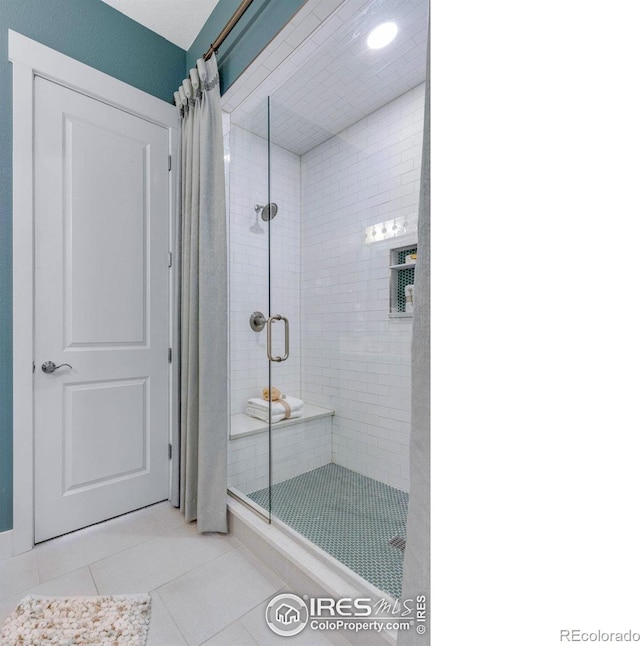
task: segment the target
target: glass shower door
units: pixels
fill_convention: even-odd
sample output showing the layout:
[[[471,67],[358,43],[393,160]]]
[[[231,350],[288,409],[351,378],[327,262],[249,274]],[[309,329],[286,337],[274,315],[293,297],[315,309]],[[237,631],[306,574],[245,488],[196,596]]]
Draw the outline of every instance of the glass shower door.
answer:
[[[273,473],[279,481],[299,471],[305,449],[296,438],[295,420],[301,415],[300,350],[300,203],[299,158],[280,147],[272,145],[270,135],[270,99],[268,98],[253,111],[249,122],[231,124],[228,146],[229,165],[230,309],[230,371],[231,427],[228,450],[228,481],[230,491],[271,521]],[[273,451],[274,436],[279,444],[277,455]]]
[[[266,321],[269,315],[269,226],[263,217],[268,211],[265,206],[269,203],[269,164],[267,108],[266,103],[256,111],[254,122],[249,125],[234,123],[232,115],[230,130],[225,142],[225,154],[229,175],[227,181],[229,189],[228,201],[230,322],[230,435],[228,445],[228,485],[230,492],[265,516],[269,514],[268,498],[255,500],[250,495],[269,487],[269,406],[262,393],[269,385],[269,364],[266,357]]]
[[[264,232],[267,254],[265,275],[258,288],[264,289],[264,328],[259,332],[264,364],[259,371],[263,377],[264,385],[260,392],[268,411],[266,432],[264,438],[268,459],[268,476],[263,485],[247,492],[248,498],[264,510],[270,520],[273,507],[272,485],[300,469],[305,450],[297,440],[296,422],[301,414],[300,347],[300,204],[299,157],[271,143],[271,99],[267,98],[265,108],[266,126],[263,140],[266,147],[266,183],[263,202],[255,205],[257,222]]]
[[[302,329],[300,296],[301,256],[301,239],[300,235],[301,211],[300,159],[297,154],[274,142],[274,117],[279,113],[281,106],[275,104],[270,96],[268,100],[269,134],[269,192],[272,208],[269,225],[270,275],[269,285],[270,327],[268,338],[270,383],[273,397],[271,404],[270,431],[271,462],[270,469],[270,510],[273,516],[280,506],[282,483],[314,467],[313,458],[306,441],[303,419],[306,413],[302,392],[301,367],[301,333]]]

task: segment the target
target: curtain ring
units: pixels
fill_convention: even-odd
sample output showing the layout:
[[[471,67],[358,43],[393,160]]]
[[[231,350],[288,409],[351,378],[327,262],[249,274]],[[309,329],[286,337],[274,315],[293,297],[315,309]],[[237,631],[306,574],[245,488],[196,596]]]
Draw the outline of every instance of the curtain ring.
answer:
[[[191,68],[189,71],[189,76],[190,80],[195,92],[197,93],[200,86],[200,78],[197,69]]]
[[[201,58],[197,60],[196,65],[198,73],[202,82],[206,82],[207,78],[207,70],[205,60]]]
[[[188,99],[194,98],[194,90],[192,85],[190,79],[184,79],[182,85],[184,89],[185,94]]]

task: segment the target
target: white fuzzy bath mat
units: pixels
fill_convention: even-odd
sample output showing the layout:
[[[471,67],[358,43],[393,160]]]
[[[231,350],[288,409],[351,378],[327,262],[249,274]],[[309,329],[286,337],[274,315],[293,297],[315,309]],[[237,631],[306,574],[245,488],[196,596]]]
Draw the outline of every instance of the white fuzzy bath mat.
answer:
[[[136,595],[119,595],[84,597],[50,597],[31,595],[24,598],[3,624],[0,639],[1,646],[145,646],[149,626],[151,597],[146,594]]]

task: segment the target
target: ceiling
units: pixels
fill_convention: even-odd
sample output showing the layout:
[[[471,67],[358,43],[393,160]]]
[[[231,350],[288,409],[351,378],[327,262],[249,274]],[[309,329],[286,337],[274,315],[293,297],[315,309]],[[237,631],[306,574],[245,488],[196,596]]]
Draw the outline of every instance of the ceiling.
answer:
[[[348,1],[341,5],[327,22],[320,25],[307,42],[302,55],[295,50],[290,57],[296,61],[295,73],[284,75],[276,90],[269,92],[271,99],[271,138],[273,142],[299,155],[303,154],[424,81],[426,74],[427,0],[369,0],[352,16],[344,21],[340,21],[340,14],[349,10]],[[219,0],[101,0],[184,49],[188,50]],[[262,101],[247,111],[239,110],[232,122],[266,139],[266,101]],[[398,35],[392,43],[383,49],[371,50],[366,46],[366,38],[370,30],[381,23],[391,19],[398,25]]]
[[[102,0],[102,1],[185,50],[189,49],[219,0]]]
[[[307,47],[302,59],[296,62],[295,72],[285,78],[275,91],[270,91],[271,141],[298,155],[303,154],[424,81],[426,76],[427,0],[371,0],[354,16],[336,28],[320,26],[311,37],[316,46],[310,54]],[[266,100],[246,113],[232,114],[233,123],[262,137],[267,137]],[[398,34],[393,42],[383,49],[371,50],[366,45],[367,34],[377,25],[392,20],[398,25]]]

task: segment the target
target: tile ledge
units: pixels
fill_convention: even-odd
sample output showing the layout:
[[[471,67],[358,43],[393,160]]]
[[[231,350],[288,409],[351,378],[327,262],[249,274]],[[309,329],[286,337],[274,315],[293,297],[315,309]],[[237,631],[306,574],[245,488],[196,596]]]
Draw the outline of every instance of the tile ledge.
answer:
[[[269,429],[268,423],[243,413],[231,414],[230,432],[229,439],[233,440],[265,432]],[[336,411],[314,405],[305,403],[302,413],[300,417],[280,421],[273,425],[273,430],[276,430],[309,421],[333,416]]]

